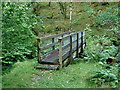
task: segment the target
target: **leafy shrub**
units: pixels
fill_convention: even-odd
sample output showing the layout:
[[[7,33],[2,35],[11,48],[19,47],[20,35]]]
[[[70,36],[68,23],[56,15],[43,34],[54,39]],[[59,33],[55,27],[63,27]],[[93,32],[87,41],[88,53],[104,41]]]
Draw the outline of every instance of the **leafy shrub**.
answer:
[[[113,87],[117,87],[118,81],[117,75],[113,74],[110,70],[98,70],[100,71],[96,71],[96,74],[95,72],[94,77],[93,75],[90,79],[90,81],[96,84],[101,86],[102,85],[109,82],[109,86],[110,85]]]
[[[94,43],[89,43],[92,44],[92,45],[85,48],[84,53],[85,57],[83,58],[88,61],[100,61],[105,62],[108,57],[113,56],[114,56],[117,50],[118,49],[114,46],[113,45],[109,46],[105,46],[101,45],[98,43],[97,44],[93,42],[94,41],[90,41]],[[105,40],[104,38],[103,42]]]
[[[102,26],[109,25],[113,26],[118,24],[118,7],[114,7],[116,8],[111,8],[107,9],[104,13],[99,14],[94,18],[96,18],[96,22],[93,24],[96,26]],[[110,12],[110,10],[111,10],[111,11]]]
[[[31,13],[31,7],[30,3],[11,3],[7,2],[9,3],[2,3],[2,9],[3,13],[2,24],[3,25],[2,28],[2,37],[3,41],[2,46],[2,54],[3,58],[2,58],[3,60],[2,61],[3,65],[9,65],[15,63],[13,62],[21,61],[25,60],[26,57],[30,57],[31,56],[32,58],[32,53],[35,52],[36,52],[35,46],[33,46],[35,42],[35,35],[33,34],[32,27],[37,24],[37,20],[34,18],[36,17],[35,15]]]

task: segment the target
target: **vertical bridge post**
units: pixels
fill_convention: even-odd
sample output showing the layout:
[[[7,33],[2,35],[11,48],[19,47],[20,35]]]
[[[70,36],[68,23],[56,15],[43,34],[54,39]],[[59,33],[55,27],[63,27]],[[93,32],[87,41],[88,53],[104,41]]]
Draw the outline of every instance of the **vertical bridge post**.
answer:
[[[55,41],[55,38],[52,38],[52,43],[56,42]],[[52,50],[55,50],[55,44],[52,48]]]
[[[37,45],[38,53],[38,63],[41,63],[41,59],[40,52],[40,39],[38,37],[37,41]]]
[[[62,69],[62,38],[59,38],[59,69]]]
[[[69,59],[71,65],[73,60],[72,49],[72,35],[70,35],[70,54]]]
[[[81,48],[80,55],[84,54],[83,53],[83,32],[81,32]]]
[[[77,33],[77,40],[76,51],[76,56],[78,59],[79,55],[79,33]]]
[[[84,40],[85,46],[86,48],[86,41],[85,34],[85,30],[84,33],[84,38],[83,36]]]

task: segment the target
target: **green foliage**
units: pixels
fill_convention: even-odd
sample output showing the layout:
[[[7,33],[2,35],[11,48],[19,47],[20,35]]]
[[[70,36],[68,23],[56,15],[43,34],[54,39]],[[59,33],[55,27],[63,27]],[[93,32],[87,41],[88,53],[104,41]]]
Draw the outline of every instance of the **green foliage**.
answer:
[[[87,61],[100,61],[105,62],[108,57],[113,56],[114,56],[117,50],[117,46],[116,48],[113,44],[112,46],[112,42],[109,40],[110,39],[104,36],[101,36],[97,35],[91,36],[91,34],[88,34],[88,38],[89,37],[86,42],[87,42],[87,46],[84,51],[85,58],[84,56],[83,58]]]
[[[93,26],[86,28],[86,33],[87,33],[86,37],[87,41],[87,46],[85,50],[83,55],[85,56],[84,59],[85,60],[90,62],[91,61],[99,62],[98,65],[100,64],[103,68],[99,69],[96,70],[93,74],[89,80],[90,80],[90,83],[94,83],[98,86],[96,87],[105,87],[105,86],[109,87],[116,88],[118,84],[118,67],[116,66],[111,66],[107,64],[104,63],[106,63],[106,59],[110,58],[108,57],[113,57],[115,55],[118,48],[113,44],[112,40],[115,40],[116,42],[117,38],[115,34],[119,31],[117,30],[119,30],[117,26],[118,26],[118,17],[117,15],[118,7],[113,7],[115,8],[110,8],[106,9],[103,13],[101,13],[96,16],[95,15],[96,21],[94,22],[94,26]],[[92,29],[95,25],[95,29],[96,30]],[[104,29],[105,27],[106,29]],[[107,28],[106,27],[107,25]]]
[[[60,10],[62,15],[63,15],[66,20],[67,16],[67,14],[66,16],[67,12],[67,3],[65,2],[59,2]]]
[[[117,38],[115,34],[117,33],[119,29],[118,29],[116,25],[118,25],[118,17],[117,15],[118,7],[113,7],[115,8],[108,8],[108,9],[103,12],[105,13],[101,13],[96,16],[95,15],[96,21],[95,20],[94,25],[98,25],[96,26],[100,28],[96,28],[95,30],[91,28],[95,27],[93,26],[89,27],[91,26],[89,26],[85,29],[87,34],[86,35],[87,42],[87,46],[84,53],[85,57],[83,58],[88,61],[100,61],[105,62],[106,59],[111,56],[114,56],[117,50],[117,49],[113,44],[111,41],[114,40],[112,41],[117,41]],[[106,27],[107,24],[109,27],[108,29],[104,29],[102,28]],[[100,29],[100,31],[98,30],[97,32],[97,29]],[[100,27],[102,26],[104,25],[104,27]]]
[[[118,7],[113,7],[115,8],[109,8],[102,13],[98,14],[95,18],[96,18],[96,21],[94,25],[96,26],[100,26],[111,25],[111,26],[118,25],[118,21],[119,23],[118,18]]]
[[[90,9],[89,5],[84,5],[84,11],[90,14],[89,15],[89,16],[93,14],[95,14],[95,12],[91,7]]]
[[[118,78],[117,73],[114,73],[117,72],[118,72],[118,68],[116,67],[111,67],[111,69],[107,69],[103,68],[102,70],[100,69],[95,72],[95,75],[94,73],[92,77],[91,75],[90,82],[92,82],[100,86],[105,85],[103,84],[107,84],[114,88],[116,88],[118,84]],[[102,66],[105,67],[106,67],[106,65]],[[113,72],[113,71],[114,71],[114,72]]]
[[[8,73],[3,75],[2,78],[2,86],[5,88],[18,88],[23,87],[26,88],[24,87],[28,88],[28,85],[30,85],[29,88],[31,85],[32,79],[34,75],[38,72],[34,67],[35,63],[38,63],[34,61],[38,61],[35,59],[35,60],[20,62],[18,62],[13,65],[14,68],[12,68],[11,72]]]
[[[20,60],[21,61],[26,60],[24,59],[28,56],[27,55],[32,57],[31,54],[33,51],[33,49],[35,53],[36,52],[34,47],[33,46],[34,42],[35,44],[35,35],[34,35],[32,30],[31,28],[35,25],[37,24],[37,20],[34,18],[36,17],[35,15],[31,13],[31,7],[30,3],[11,3],[7,2],[9,3],[2,3],[2,9],[3,13],[2,24],[3,22],[2,31],[3,31],[2,34],[3,43],[2,48],[3,59],[2,61],[3,65],[8,65]]]

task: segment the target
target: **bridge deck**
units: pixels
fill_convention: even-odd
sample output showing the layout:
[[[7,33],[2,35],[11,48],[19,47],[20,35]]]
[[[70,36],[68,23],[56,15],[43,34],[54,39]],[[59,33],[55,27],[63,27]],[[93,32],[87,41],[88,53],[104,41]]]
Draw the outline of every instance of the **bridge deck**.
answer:
[[[54,51],[50,54],[45,57],[41,60],[41,64],[45,64],[58,65],[59,63],[59,58],[58,60],[59,56],[59,52],[60,51],[56,50]],[[65,59],[69,57],[69,52],[70,54],[69,49],[65,54],[63,54],[62,58],[64,59],[62,59],[64,63]],[[74,53],[76,51],[76,47],[74,47],[73,50]]]
[[[58,54],[59,54],[58,50],[56,51],[55,51],[45,57],[41,60],[41,64],[59,64],[58,59]]]

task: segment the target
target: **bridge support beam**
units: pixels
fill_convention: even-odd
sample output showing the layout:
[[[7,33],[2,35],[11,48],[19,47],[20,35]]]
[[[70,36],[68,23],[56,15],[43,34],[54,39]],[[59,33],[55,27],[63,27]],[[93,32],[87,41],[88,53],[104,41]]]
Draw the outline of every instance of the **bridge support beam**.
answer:
[[[56,42],[55,41],[55,38],[52,38],[52,43]],[[53,45],[52,50],[55,50],[55,46],[54,47]]]
[[[82,56],[84,47],[83,48],[83,44],[84,46],[83,41],[84,43],[83,38],[83,32],[81,32],[81,50],[79,56],[81,57]]]
[[[59,38],[59,69],[62,69],[62,38]]]
[[[79,58],[79,33],[77,33],[77,39],[76,52],[76,58]]]
[[[70,52],[69,59],[71,65],[73,61],[73,60],[72,47],[72,35],[70,35]]]

